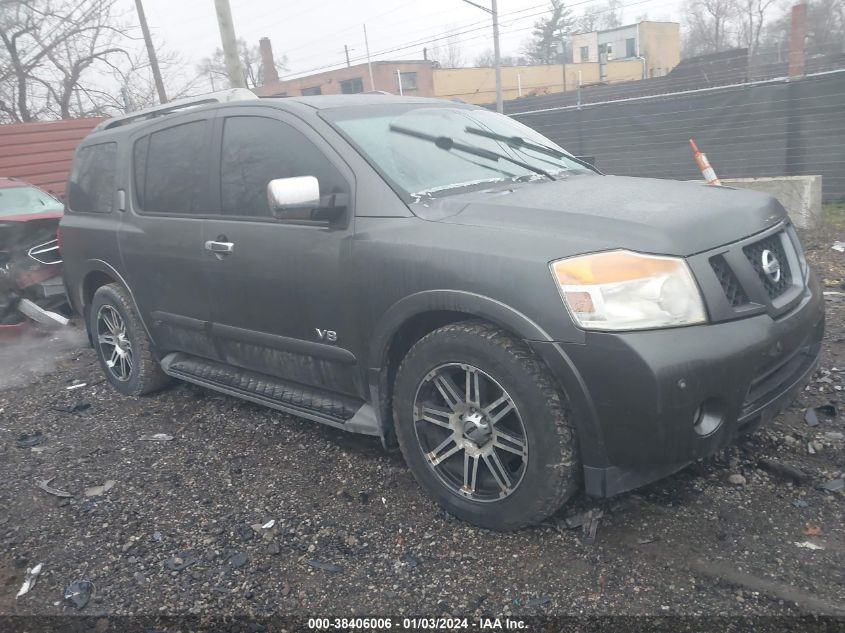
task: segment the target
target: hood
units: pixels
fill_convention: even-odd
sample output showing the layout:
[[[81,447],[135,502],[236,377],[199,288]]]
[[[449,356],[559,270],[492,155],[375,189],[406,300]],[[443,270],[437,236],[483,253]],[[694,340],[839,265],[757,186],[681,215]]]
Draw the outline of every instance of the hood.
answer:
[[[420,201],[411,205],[413,212],[424,219],[447,223],[550,234],[563,243],[563,255],[619,248],[658,254],[687,256],[733,242],[758,232],[787,218],[785,210],[773,197],[753,191],[707,185],[703,183],[613,176],[572,175],[566,180],[520,184],[508,189],[479,191]]]
[[[16,216],[0,216],[0,251],[13,252],[24,252],[33,246],[55,239],[62,213],[31,214]]]

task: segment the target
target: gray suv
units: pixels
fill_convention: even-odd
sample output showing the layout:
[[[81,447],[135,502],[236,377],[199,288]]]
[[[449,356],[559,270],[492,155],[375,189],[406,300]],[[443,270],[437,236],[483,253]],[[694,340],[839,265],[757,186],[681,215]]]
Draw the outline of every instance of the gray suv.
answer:
[[[60,236],[68,296],[84,320],[104,373],[117,391],[134,396],[151,393],[176,378],[336,427],[379,437],[387,449],[399,448],[422,487],[452,514],[483,527],[510,530],[548,517],[581,488],[594,497],[610,496],[664,477],[766,423],[789,403],[815,369],[824,327],[822,294],[783,207],[760,193],[688,182],[606,176],[531,129],[489,110],[451,102],[380,95],[262,99],[238,90],[107,120],[83,141],[76,154]]]

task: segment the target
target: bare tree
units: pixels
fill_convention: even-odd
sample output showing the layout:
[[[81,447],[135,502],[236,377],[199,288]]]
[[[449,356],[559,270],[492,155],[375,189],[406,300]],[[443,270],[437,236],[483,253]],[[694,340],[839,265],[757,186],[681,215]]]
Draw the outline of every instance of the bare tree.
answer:
[[[740,41],[749,51],[749,55],[754,56],[759,52],[761,37],[766,22],[766,18],[771,9],[775,7],[776,0],[739,0],[738,10],[740,22]]]
[[[465,60],[463,51],[463,47],[459,38],[455,35],[451,35],[433,44],[428,50],[428,58],[436,62],[443,68],[457,68],[465,65]]]
[[[577,32],[586,33],[600,30],[611,29],[622,25],[621,12],[623,5],[621,0],[607,0],[604,5],[590,5],[585,8],[580,16],[575,19],[574,26]]]
[[[564,41],[565,35],[571,33],[575,22],[570,9],[565,6],[563,0],[551,0],[549,14],[536,21],[532,33],[532,37],[525,46],[524,51],[533,64],[543,64],[560,63],[564,56],[558,52],[558,43]]]
[[[254,88],[264,85],[265,75],[263,63],[258,45],[250,46],[242,38],[238,43],[238,51],[246,85],[249,88]],[[202,77],[207,78],[213,91],[220,87],[229,85],[222,47],[214,51],[211,57],[204,58],[197,67],[197,73]],[[283,56],[273,59],[277,70],[287,70],[287,57]]]
[[[126,34],[116,14],[117,0],[19,0],[0,4],[0,115],[7,121],[27,122],[44,118],[65,118],[100,113],[102,88],[97,81],[98,74],[108,71],[127,59]]]
[[[150,62],[146,51],[139,50],[132,55],[128,64],[117,66],[113,69],[113,83],[119,90],[102,93],[102,101],[107,107],[126,112],[150,107],[159,104],[158,94]],[[167,95],[172,100],[186,97],[191,94],[205,92],[205,86],[200,77],[187,75],[184,71],[186,65],[180,56],[162,46],[156,46],[159,65]]]
[[[737,0],[688,0],[685,7],[688,18],[688,28],[685,34],[684,50],[685,56],[719,52],[732,47],[736,44],[735,33],[735,21],[739,14]]]
[[[474,63],[474,67],[485,68],[492,68],[494,65],[494,54],[492,49],[487,49],[475,58]],[[507,55],[501,57],[501,62],[502,66],[526,66],[530,64],[529,60],[522,56]]]

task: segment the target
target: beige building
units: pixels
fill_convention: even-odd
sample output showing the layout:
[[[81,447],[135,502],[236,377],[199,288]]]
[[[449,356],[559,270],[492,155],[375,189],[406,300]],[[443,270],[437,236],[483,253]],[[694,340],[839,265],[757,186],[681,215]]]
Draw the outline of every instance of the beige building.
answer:
[[[518,66],[502,68],[504,100],[534,95],[574,90],[580,85],[635,80],[665,75],[680,62],[680,36],[678,23],[645,21],[604,31],[576,34],[571,37],[574,63],[563,65]],[[384,91],[397,94],[455,99],[477,104],[488,104],[495,101],[495,77],[493,68],[438,68],[435,61],[421,60],[417,61],[372,61],[372,82],[370,78],[370,67],[365,63],[298,78],[270,83],[255,90],[260,96],[291,96],[325,94],[349,94],[373,91]]]
[[[433,73],[436,66],[434,61],[372,61],[372,83],[368,65],[364,63],[307,76],[267,84],[256,89],[256,93],[261,96],[292,96],[326,94],[351,94],[374,91],[384,91],[396,94],[400,93],[399,83],[401,78],[401,93],[410,96],[434,96]]]
[[[601,79],[601,68],[599,63],[587,63],[565,64],[565,81],[564,70],[560,64],[502,67],[503,100],[575,90],[581,85],[595,84],[601,81],[614,82],[642,79],[643,67],[639,59],[609,61],[604,70],[605,78]],[[434,96],[447,99],[457,98],[473,104],[488,104],[495,101],[495,74],[493,68],[455,68],[451,69],[436,69],[433,74]]]
[[[605,73],[601,67],[620,60],[636,60],[640,62],[642,71],[640,78],[646,78],[663,76],[673,69],[680,61],[680,32],[679,23],[644,21],[639,23],[622,26],[612,29],[571,35],[573,58],[574,63],[599,63],[601,81],[613,81],[609,67]]]

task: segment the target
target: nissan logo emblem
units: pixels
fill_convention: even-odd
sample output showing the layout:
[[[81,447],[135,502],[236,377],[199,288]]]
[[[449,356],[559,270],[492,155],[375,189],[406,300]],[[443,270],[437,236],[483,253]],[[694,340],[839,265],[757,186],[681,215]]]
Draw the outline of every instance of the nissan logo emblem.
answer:
[[[761,252],[761,258],[762,270],[773,283],[777,283],[780,281],[782,272],[780,263],[776,256],[772,251],[766,249]]]

